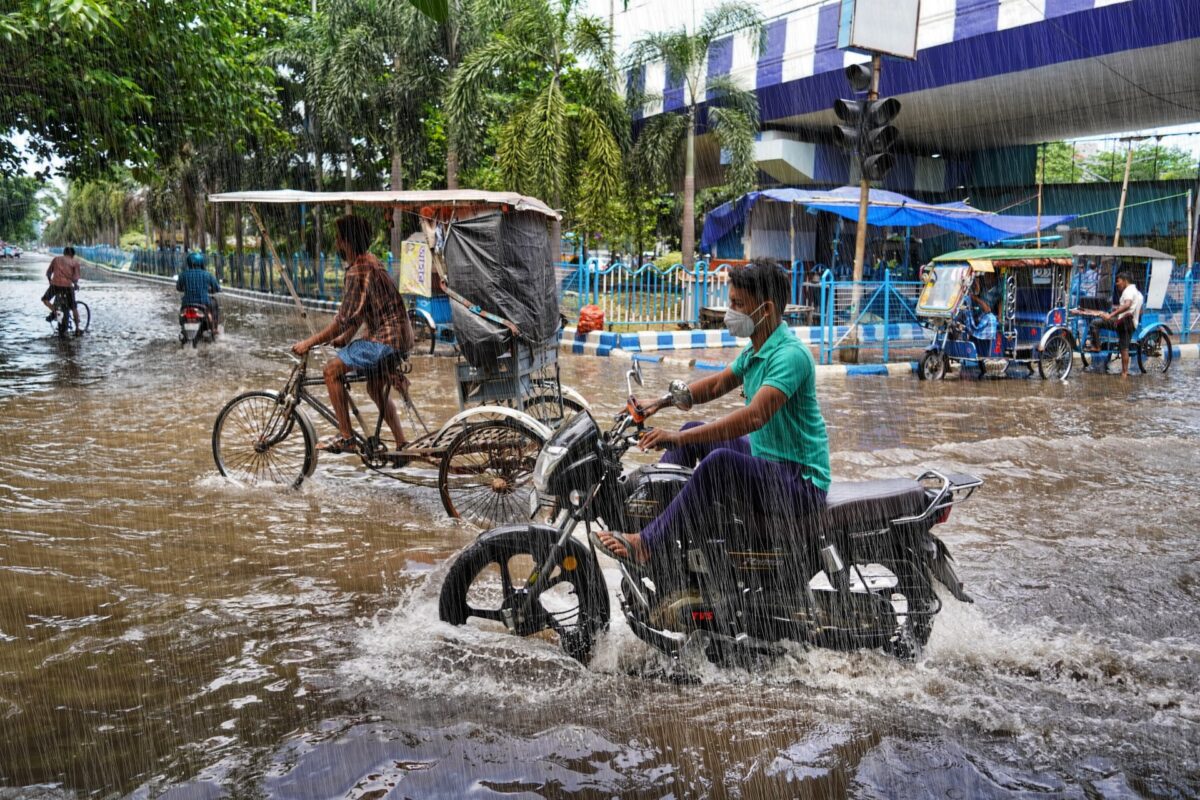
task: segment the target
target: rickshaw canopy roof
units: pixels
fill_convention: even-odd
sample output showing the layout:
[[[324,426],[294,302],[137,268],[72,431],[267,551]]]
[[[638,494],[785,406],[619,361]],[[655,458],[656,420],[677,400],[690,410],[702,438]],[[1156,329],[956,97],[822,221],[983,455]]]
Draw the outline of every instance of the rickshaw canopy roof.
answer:
[[[333,192],[314,192],[294,190],[273,190],[230,192],[209,195],[209,201],[215,203],[301,204],[322,205],[349,205],[400,208],[419,213],[422,207],[466,206],[510,207],[514,210],[535,212],[555,220],[561,216],[539,199],[512,192],[499,192],[467,189],[463,190]]]
[[[1153,259],[1168,259],[1174,262],[1174,256],[1150,248],[1136,247],[1117,247],[1090,245],[1077,245],[1066,249],[1074,256],[1093,257],[1103,257]]]
[[[1044,249],[984,249],[962,250],[949,253],[934,258],[933,262],[937,264],[948,262],[969,262],[976,271],[990,271],[989,266],[1038,268],[1057,265],[1062,266],[1069,266],[1074,262],[1072,253],[1064,249]]]

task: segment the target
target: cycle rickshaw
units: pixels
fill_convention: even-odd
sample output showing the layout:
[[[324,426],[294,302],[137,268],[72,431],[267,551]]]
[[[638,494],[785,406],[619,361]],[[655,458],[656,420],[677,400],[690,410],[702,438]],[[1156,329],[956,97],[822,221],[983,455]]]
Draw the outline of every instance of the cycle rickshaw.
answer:
[[[1068,248],[1076,260],[1076,273],[1080,278],[1073,283],[1071,300],[1072,322],[1082,361],[1085,369],[1093,358],[1107,370],[1114,357],[1118,355],[1116,331],[1100,330],[1099,352],[1088,352],[1086,342],[1090,318],[1101,312],[1107,312],[1120,302],[1114,281],[1119,273],[1128,272],[1145,298],[1138,325],[1131,338],[1129,355],[1143,373],[1167,373],[1173,361],[1172,329],[1168,321],[1175,310],[1168,292],[1175,264],[1173,256],[1149,248],[1079,245]]]
[[[433,265],[448,299],[459,353],[455,373],[459,411],[436,430],[426,432],[399,452],[390,452],[381,440],[382,414],[370,428],[351,398],[350,410],[360,429],[354,435],[357,453],[368,468],[406,482],[425,483],[419,463],[438,467],[437,485],[447,514],[487,527],[528,518],[536,506],[530,478],[539,451],[558,423],[588,406],[580,394],[560,385],[557,355],[560,318],[548,226],[558,215],[539,200],[512,193],[469,191],[319,193],[286,191],[228,193],[209,197],[212,202],[353,205],[397,209],[417,217],[433,256]],[[321,398],[325,392],[321,375],[307,375],[307,357],[299,358],[282,390],[247,392],[231,400],[218,415],[213,434],[213,455],[221,474],[244,482],[298,486],[316,469],[316,433],[302,406],[335,425],[337,419]],[[421,426],[425,426],[407,393],[408,360],[394,359],[391,384]],[[346,379],[347,387],[366,379],[352,372]],[[269,245],[269,238],[253,206],[251,211]],[[292,292],[288,275],[281,276]]]
[[[980,249],[959,251],[937,257],[920,271],[924,286],[915,311],[920,323],[933,331],[933,339],[919,364],[918,377],[924,380],[943,378],[951,364],[974,367],[982,375],[1004,376],[1012,363],[1020,364],[1031,372],[1036,368],[1044,379],[1066,379],[1071,370],[1076,337],[1069,320],[1068,306],[1073,260],[1072,253],[1061,249]],[[977,277],[987,284],[986,292],[993,298],[997,326],[994,334],[981,349],[969,335],[968,315],[972,313],[971,288]]]

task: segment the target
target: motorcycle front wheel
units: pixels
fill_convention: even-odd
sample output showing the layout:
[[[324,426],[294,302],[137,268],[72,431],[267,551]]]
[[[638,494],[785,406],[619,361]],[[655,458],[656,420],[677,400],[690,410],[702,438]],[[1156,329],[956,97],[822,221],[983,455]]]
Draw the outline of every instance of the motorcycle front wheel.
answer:
[[[528,526],[511,526],[486,533],[463,551],[452,564],[442,587],[439,603],[439,615],[442,621],[455,625],[464,625],[472,618],[498,623],[508,630],[522,636],[537,636],[556,641],[568,655],[584,663],[589,659],[596,635],[607,627],[609,616],[608,598],[603,579],[587,549],[572,539],[559,551],[550,575],[535,592],[531,594],[540,567],[549,557],[554,546],[553,529]]]

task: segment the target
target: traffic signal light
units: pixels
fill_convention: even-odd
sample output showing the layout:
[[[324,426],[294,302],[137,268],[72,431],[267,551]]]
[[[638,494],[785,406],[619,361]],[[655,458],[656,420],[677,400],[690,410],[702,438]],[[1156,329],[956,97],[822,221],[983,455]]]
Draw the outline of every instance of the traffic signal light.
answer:
[[[899,114],[901,103],[893,97],[863,100],[838,99],[834,105],[834,112],[842,123],[834,126],[833,134],[835,143],[858,156],[861,174],[867,181],[880,181],[895,164],[895,157],[890,151],[899,136],[898,129],[890,123]],[[870,67],[860,64],[848,66],[845,73],[854,91],[862,91],[870,87]]]

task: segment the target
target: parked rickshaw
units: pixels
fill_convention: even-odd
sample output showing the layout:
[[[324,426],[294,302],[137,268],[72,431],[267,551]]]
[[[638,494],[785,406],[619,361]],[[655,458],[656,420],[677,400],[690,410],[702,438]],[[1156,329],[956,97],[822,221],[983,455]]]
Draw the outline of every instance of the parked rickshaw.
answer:
[[[1115,331],[1100,330],[1099,352],[1090,352],[1087,340],[1089,322],[1098,314],[1110,311],[1120,300],[1114,281],[1119,273],[1128,272],[1144,298],[1139,324],[1132,337],[1130,345],[1130,356],[1142,373],[1167,373],[1173,361],[1174,351],[1171,337],[1174,332],[1168,321],[1172,312],[1168,292],[1175,264],[1171,255],[1148,248],[1078,245],[1067,249],[1075,257],[1075,274],[1079,277],[1073,282],[1071,294],[1072,324],[1084,368],[1094,359],[1107,370],[1113,359],[1119,355],[1117,348],[1118,336]]]
[[[1076,342],[1068,314],[1073,256],[1065,249],[980,249],[953,252],[939,257],[921,269],[921,277],[925,284],[915,309],[919,321],[933,332],[933,339],[920,362],[917,376],[923,380],[943,378],[951,364],[977,369],[981,375],[1003,376],[1014,362],[1032,371],[1036,368],[1043,378],[1064,379],[1070,374]],[[992,298],[996,320],[995,333],[984,341],[969,336],[977,311],[971,298],[972,288],[978,278],[981,290]]]
[[[465,191],[320,193],[312,192],[232,192],[210,196],[210,202],[279,203],[371,206],[415,215],[425,235],[449,308],[459,353],[456,374],[459,413],[394,453],[382,443],[383,416],[369,426],[351,399],[357,453],[369,469],[404,481],[427,482],[416,462],[438,466],[437,484],[446,513],[486,527],[527,519],[536,506],[530,480],[539,451],[557,425],[588,405],[581,395],[560,385],[557,356],[560,319],[548,227],[557,214],[538,200],[512,193]],[[336,419],[325,401],[322,375],[307,375],[307,356],[298,359],[282,391],[250,391],[231,400],[219,414],[213,431],[213,452],[220,474],[248,483],[276,483],[297,486],[316,469],[318,439],[303,407],[336,426]],[[406,391],[410,361],[395,358],[391,383],[420,425],[424,426]],[[345,380],[347,388],[365,378],[352,372]]]

